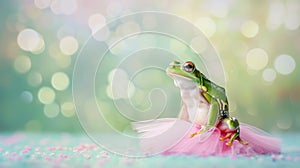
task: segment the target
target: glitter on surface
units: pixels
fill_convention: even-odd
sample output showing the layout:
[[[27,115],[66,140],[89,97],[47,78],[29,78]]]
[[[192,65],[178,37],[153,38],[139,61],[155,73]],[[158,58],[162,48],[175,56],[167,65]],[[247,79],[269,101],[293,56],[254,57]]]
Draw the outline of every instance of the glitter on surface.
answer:
[[[182,155],[167,156],[159,155],[143,158],[130,158],[123,155],[117,155],[108,152],[92,142],[85,134],[77,134],[55,133],[50,134],[40,133],[41,134],[33,133],[28,134],[18,133],[10,133],[8,134],[0,134],[0,167],[96,167],[166,167],[198,167],[204,164],[206,168],[221,167],[227,168],[238,167],[247,167],[250,165],[257,168],[272,167],[298,167],[300,154],[299,142],[294,140],[300,138],[300,134],[283,134],[279,136],[284,138],[283,145],[285,150],[281,154],[275,155],[260,155],[253,157],[238,157],[234,158],[226,157],[216,157],[212,156],[208,157],[186,156]],[[107,134],[106,136],[112,138],[111,135]]]

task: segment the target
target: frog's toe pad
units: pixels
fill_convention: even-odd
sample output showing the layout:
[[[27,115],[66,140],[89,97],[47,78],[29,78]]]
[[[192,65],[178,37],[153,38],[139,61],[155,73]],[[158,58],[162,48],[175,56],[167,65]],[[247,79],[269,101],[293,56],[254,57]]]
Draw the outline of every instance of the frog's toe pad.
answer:
[[[226,139],[224,137],[220,137],[219,139],[220,141],[224,141]]]
[[[241,141],[242,144],[244,145],[248,145],[249,143],[245,141]]]
[[[193,138],[196,134],[197,133],[193,133],[189,135],[189,138]]]
[[[227,142],[226,145],[228,146],[232,146],[232,142]]]

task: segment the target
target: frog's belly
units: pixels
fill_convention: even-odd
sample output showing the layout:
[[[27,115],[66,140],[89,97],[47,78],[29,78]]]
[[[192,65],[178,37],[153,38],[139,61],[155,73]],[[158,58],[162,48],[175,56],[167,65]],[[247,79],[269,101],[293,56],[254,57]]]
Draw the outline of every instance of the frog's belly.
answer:
[[[210,105],[202,95],[203,94],[199,94],[199,90],[195,90],[197,91],[187,93],[186,91],[182,96],[184,104],[186,105],[189,116],[189,120],[193,123],[200,125],[206,125],[207,123],[208,116]]]
[[[197,111],[197,112],[194,119],[191,119],[192,122],[199,125],[206,125],[207,123],[208,116],[209,110],[209,106],[210,108],[209,104],[204,103],[200,103],[198,108]]]

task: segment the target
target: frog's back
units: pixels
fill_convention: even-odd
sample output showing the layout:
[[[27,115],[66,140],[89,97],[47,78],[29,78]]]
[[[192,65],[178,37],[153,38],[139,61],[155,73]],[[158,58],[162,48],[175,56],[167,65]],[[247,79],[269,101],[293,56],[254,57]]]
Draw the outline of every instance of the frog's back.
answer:
[[[203,78],[203,83],[204,81],[203,85],[208,88],[207,89],[207,90],[209,94],[216,98],[222,99],[223,101],[227,102],[227,98],[225,89],[224,88],[224,87],[218,85],[206,78]]]

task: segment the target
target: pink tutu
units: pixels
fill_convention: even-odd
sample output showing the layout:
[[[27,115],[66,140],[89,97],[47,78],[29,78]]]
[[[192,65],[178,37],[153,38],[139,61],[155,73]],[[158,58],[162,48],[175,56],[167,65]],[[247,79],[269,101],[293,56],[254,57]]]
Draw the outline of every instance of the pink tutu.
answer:
[[[227,140],[223,141],[219,140],[223,136],[218,128],[214,128],[202,134],[197,135],[192,138],[189,137],[190,134],[200,130],[201,126],[182,120],[174,118],[166,118],[150,121],[144,121],[132,123],[133,128],[139,133],[141,141],[141,146],[145,153],[151,154],[160,153],[166,155],[174,154],[179,155],[218,156],[235,156],[240,155],[247,156],[251,156],[259,154],[273,154],[280,153],[280,139],[271,136],[267,133],[259,129],[249,125],[241,123],[240,128],[241,131],[240,136],[243,140],[248,142],[248,145],[244,145],[235,140],[231,146],[226,145]]]

